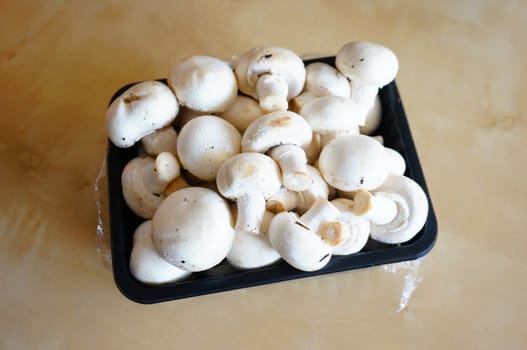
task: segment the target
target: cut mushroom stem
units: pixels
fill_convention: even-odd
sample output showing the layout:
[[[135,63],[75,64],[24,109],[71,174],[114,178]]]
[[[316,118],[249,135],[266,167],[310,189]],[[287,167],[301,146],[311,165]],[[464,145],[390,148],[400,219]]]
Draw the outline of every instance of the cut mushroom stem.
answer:
[[[308,188],[314,182],[307,170],[307,159],[303,149],[295,145],[281,145],[272,149],[269,154],[279,165],[282,172],[283,183],[285,187],[293,191],[302,191]]]
[[[181,174],[180,166],[175,156],[169,152],[161,152],[156,158],[153,165],[153,169],[151,168],[144,173],[145,186],[153,193],[163,193],[169,183]]]
[[[263,111],[267,112],[287,110],[288,106],[288,87],[287,82],[283,80],[280,76],[273,74],[262,74],[258,79],[256,86],[256,90],[259,97],[260,105]]]
[[[350,235],[350,226],[346,223],[342,221],[338,220],[332,221],[327,221],[321,224],[318,234],[326,243],[333,247],[340,245],[348,239]]]
[[[302,200],[298,192],[292,191],[283,186],[282,186],[278,192],[274,194],[267,200],[266,205],[266,209],[272,213],[276,213],[293,210],[299,206],[299,202]]]
[[[265,199],[261,194],[253,193],[248,193],[237,198],[237,218],[235,226],[235,229],[255,233],[260,233],[261,224],[266,210],[266,203]]]
[[[326,199],[322,197],[318,197],[308,211],[303,214],[300,218],[303,224],[310,228],[313,232],[318,232],[322,224],[327,221],[332,221],[340,215],[340,211]]]

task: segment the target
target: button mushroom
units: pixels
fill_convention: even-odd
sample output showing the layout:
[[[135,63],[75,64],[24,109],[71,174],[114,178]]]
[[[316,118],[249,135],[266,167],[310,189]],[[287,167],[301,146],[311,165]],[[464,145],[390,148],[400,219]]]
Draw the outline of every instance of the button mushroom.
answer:
[[[335,219],[346,223],[349,227],[350,235],[343,243],[333,247],[332,254],[335,255],[349,255],[358,252],[364,248],[368,240],[370,232],[370,221],[364,217],[355,215],[354,210],[355,206],[353,201],[345,198],[338,198],[331,201],[331,203],[342,213]]]
[[[343,135],[329,142],[323,149],[320,155],[319,162],[319,169],[325,180],[332,186],[341,191],[353,191],[361,189],[370,190],[375,189],[383,183],[388,174],[388,157],[383,145],[368,136],[362,135]]]
[[[232,245],[234,237],[234,231],[232,225],[232,216],[227,202],[218,194],[211,190],[199,187],[187,187],[179,190],[169,195],[159,206],[153,218],[153,240],[156,248],[163,259],[176,266],[187,271],[204,271],[217,265],[226,257]]]
[[[272,158],[277,161],[282,172],[283,183],[286,188],[295,191],[301,191],[305,190],[312,184],[312,180],[306,169],[307,161],[304,149],[310,144],[312,137],[312,132],[311,128],[304,118],[294,112],[286,111],[279,111],[266,114],[253,121],[246,130],[242,138],[242,152],[248,152],[269,153]]]
[[[205,181],[214,181],[219,167],[228,158],[240,152],[241,142],[241,136],[238,130],[233,126],[222,118],[215,116],[208,115],[195,118],[188,122],[181,130],[178,137],[177,146],[178,156],[184,169],[188,171],[193,175],[198,178]]]
[[[343,46],[338,52],[336,56],[336,67],[341,73],[351,80],[351,97],[359,106],[361,112],[363,123],[367,114],[373,106],[379,89],[386,85],[395,79],[399,66],[397,58],[393,52],[388,48],[378,44],[369,42],[350,42]]]
[[[236,230],[251,232],[258,234],[260,230],[265,211],[266,199],[279,190],[281,185],[281,181],[279,169],[274,160],[265,155],[257,153],[240,153],[226,160],[219,168],[216,180],[218,190],[221,195],[237,202],[237,218],[235,226]]]
[[[283,212],[276,214],[271,223],[269,229],[269,236],[272,245],[278,252],[283,259],[292,266],[300,270],[307,271],[313,271],[318,270],[325,266],[329,261],[331,257],[332,247],[341,243],[349,236],[349,229],[345,232],[346,226],[340,224],[334,220],[341,214],[339,210],[324,199],[320,197],[310,209],[300,219],[295,212]]]
[[[106,113],[106,124],[109,137],[113,144],[121,148],[127,148],[132,146],[143,137],[171,123],[177,116],[179,109],[179,105],[176,97],[169,87],[160,82],[154,81],[146,81],[137,84],[128,89],[111,103]]]
[[[327,63],[317,62],[306,66],[306,80],[304,88],[304,91],[308,91],[317,96],[336,96],[348,98],[350,97],[350,84],[346,77],[333,67]]]
[[[208,56],[196,55],[181,60],[172,67],[168,80],[169,85],[174,91],[179,101],[182,105],[194,110],[198,111],[211,113],[224,111],[235,99],[237,95],[237,84],[235,75],[227,62],[214,57]]]
[[[180,175],[180,167],[176,158],[170,152],[162,152],[155,159],[151,157],[137,157],[128,162],[121,175],[122,190],[125,201],[130,209],[137,215],[146,219],[152,218],[156,209],[165,197],[164,191],[168,184]]]
[[[138,226],[133,235],[133,246],[130,258],[130,271],[133,276],[142,283],[156,285],[183,280],[189,276],[191,272],[183,270],[171,264],[162,258],[155,249],[152,238],[152,221],[148,220]]]
[[[371,109],[367,112],[364,124],[359,126],[360,133],[366,135],[371,135],[377,130],[381,123],[382,119],[382,107],[380,99],[378,95],[375,98],[374,104]]]
[[[376,224],[372,223],[370,234],[373,239],[384,243],[395,244],[406,242],[413,238],[422,228],[425,224],[428,215],[429,203],[426,195],[422,188],[413,180],[405,176],[397,175],[389,175],[382,185],[374,191],[374,195],[383,195],[387,198],[393,201],[396,207],[396,213],[394,218],[385,224]]]
[[[242,95],[238,95],[234,102],[223,112],[217,115],[230,122],[234,126],[242,133],[245,131],[250,124],[252,122],[256,119],[264,114],[258,102],[254,99],[250,97]]]
[[[173,154],[177,154],[177,133],[171,125],[166,126],[166,127],[159,129],[152,133],[146,136],[141,139],[141,143],[146,153],[154,157],[160,153],[165,151]]]
[[[253,48],[240,55],[234,64],[239,90],[245,94],[253,97],[258,100],[262,109],[266,112],[270,112],[279,110],[284,111],[288,109],[288,101],[299,94],[304,86],[306,73],[304,64],[300,57],[290,50],[285,48],[270,46]]]

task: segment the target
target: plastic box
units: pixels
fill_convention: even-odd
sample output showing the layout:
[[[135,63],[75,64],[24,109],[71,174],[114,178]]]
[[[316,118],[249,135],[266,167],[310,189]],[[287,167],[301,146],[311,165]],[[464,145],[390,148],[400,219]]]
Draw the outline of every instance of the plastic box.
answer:
[[[437,232],[437,221],[401,100],[395,81],[380,90],[380,96],[383,114],[383,120],[375,135],[383,135],[384,144],[400,152],[406,160],[407,170],[405,175],[415,180],[426,191],[430,204],[428,218],[424,227],[411,241],[398,245],[386,245],[370,239],[362,252],[347,256],[334,256],[323,269],[313,272],[302,272],[290,266],[282,260],[271,266],[252,270],[240,271],[233,268],[225,261],[212,269],[202,272],[192,274],[189,280],[160,286],[149,286],[136,281],[130,272],[129,265],[134,230],[143,220],[129,210],[124,200],[121,189],[121,173],[127,162],[137,155],[137,148],[119,149],[109,142],[107,157],[109,207],[113,273],[116,284],[124,295],[135,302],[149,304],[254,286],[301,278],[416,259],[428,253],[435,243]],[[334,65],[334,56],[304,61],[305,63],[322,62]],[[135,83],[123,87],[112,97],[112,101]]]

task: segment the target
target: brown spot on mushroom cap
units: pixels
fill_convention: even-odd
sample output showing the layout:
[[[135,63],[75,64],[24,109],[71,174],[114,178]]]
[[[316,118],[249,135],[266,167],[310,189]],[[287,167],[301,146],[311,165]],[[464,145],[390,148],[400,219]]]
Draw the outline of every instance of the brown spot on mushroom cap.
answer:
[[[129,104],[135,101],[137,101],[141,99],[141,96],[135,95],[136,94],[131,94],[126,97],[123,98],[123,102],[127,104]]]
[[[256,168],[254,164],[247,164],[241,169],[241,173],[242,177],[249,177],[253,176],[256,171]]]
[[[273,213],[279,213],[285,211],[286,211],[286,209],[284,205],[278,200],[274,200],[270,199],[272,200],[268,200],[266,204],[266,210]]]
[[[287,127],[291,125],[291,117],[286,115],[284,116],[278,117],[271,120],[270,122],[270,126],[273,127],[279,127],[277,128]]]

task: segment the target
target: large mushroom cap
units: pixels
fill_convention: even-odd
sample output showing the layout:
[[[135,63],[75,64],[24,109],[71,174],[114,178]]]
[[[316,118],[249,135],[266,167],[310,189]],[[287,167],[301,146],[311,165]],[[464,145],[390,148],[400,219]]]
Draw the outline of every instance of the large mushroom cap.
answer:
[[[349,98],[334,96],[324,96],[313,98],[300,108],[299,114],[307,120],[314,132],[321,134],[356,129],[361,124],[359,107],[354,101]]]
[[[172,67],[168,80],[169,84],[174,91],[181,104],[191,109],[204,112],[219,112],[223,111],[233,102],[237,95],[237,85],[236,78],[228,63],[217,58],[209,56],[196,55],[189,57],[178,62]]]
[[[371,137],[362,135],[343,135],[329,142],[323,149],[320,155],[319,162],[319,169],[326,181],[332,186],[343,191],[353,191],[361,189],[367,190],[371,190],[376,188],[382,184],[388,175],[388,157],[385,151],[384,146]]]
[[[169,124],[176,118],[179,110],[179,105],[176,97],[169,87],[162,83],[155,81],[146,81],[137,84],[128,89],[111,103],[106,113],[106,123],[108,135],[110,139],[117,147],[126,148],[133,146],[140,139]]]
[[[275,161],[268,156],[258,153],[240,153],[226,160],[219,168],[216,181],[219,192],[226,198],[235,199],[250,193],[260,193],[266,198],[277,192],[280,188],[281,184],[280,171]]]
[[[330,95],[350,98],[350,84],[346,77],[339,72],[332,66],[328,64],[320,62],[315,62],[306,66],[306,79],[304,89],[304,91],[308,91],[317,96],[328,96]]]
[[[266,114],[260,117],[251,123],[244,133],[242,139],[242,152],[257,152],[264,153],[271,148],[280,145],[292,144],[302,148],[306,147],[310,144],[312,137],[312,131],[308,122],[298,114],[288,111],[279,111]]]
[[[393,52],[389,48],[375,43],[367,42],[350,42],[343,46],[338,52],[336,58],[336,67],[340,72],[353,81],[360,81],[366,84],[370,84],[379,88],[384,86],[391,82],[395,77],[398,71],[399,66],[397,58]]]
[[[188,271],[202,271],[210,268],[221,262],[227,255],[231,247],[234,237],[234,232],[231,213],[227,202],[214,191],[199,187],[187,187],[179,190],[169,195],[159,206],[153,218],[153,239],[157,250],[163,258],[175,266]]]

